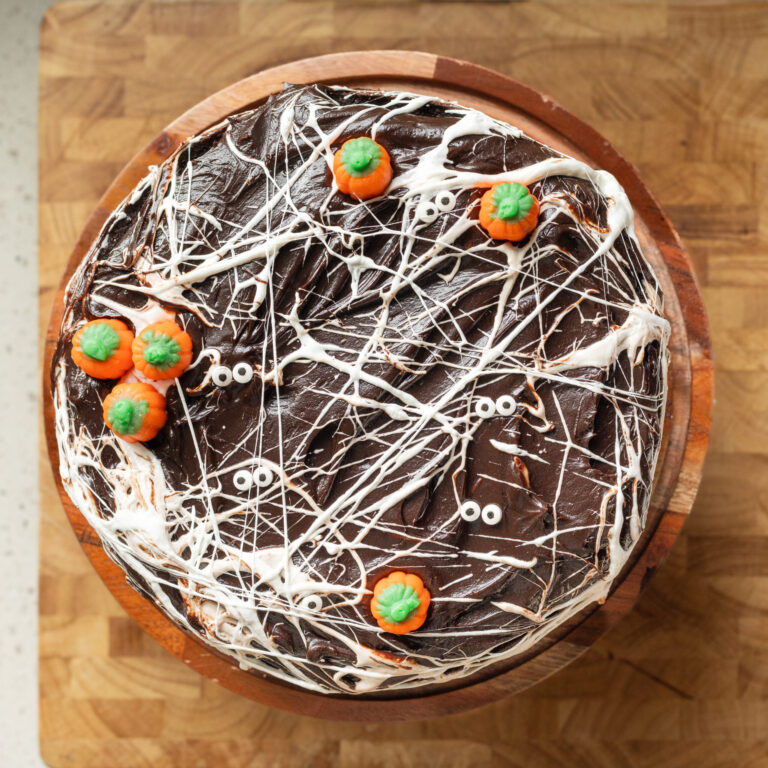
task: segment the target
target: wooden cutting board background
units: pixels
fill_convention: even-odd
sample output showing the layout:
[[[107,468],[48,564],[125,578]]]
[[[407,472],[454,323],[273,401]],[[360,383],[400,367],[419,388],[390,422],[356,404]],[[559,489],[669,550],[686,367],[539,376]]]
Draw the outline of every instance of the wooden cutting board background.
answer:
[[[579,661],[527,693],[467,714],[419,723],[364,725],[315,721],[259,706],[206,681],[169,655],[126,617],[81,552],[58,500],[43,453],[40,579],[40,735],[43,758],[52,766],[78,768],[212,768],[497,766],[615,768],[634,766],[768,766],[768,3],[615,2],[487,3],[198,2],[94,3],[77,0],[54,5],[42,23],[40,71],[40,328],[45,328],[53,295],[66,259],[92,207],[123,164],[173,118],[213,91],[266,66],[324,52],[365,48],[417,48],[468,59],[498,69],[542,90],[597,128],[639,167],[682,235],[696,263],[712,325],[717,368],[715,424],[704,484],[683,536],[634,611]]]

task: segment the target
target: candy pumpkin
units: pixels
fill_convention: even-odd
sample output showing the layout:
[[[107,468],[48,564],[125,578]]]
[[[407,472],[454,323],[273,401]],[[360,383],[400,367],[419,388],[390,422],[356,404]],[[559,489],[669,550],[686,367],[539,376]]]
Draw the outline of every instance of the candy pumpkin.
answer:
[[[71,353],[73,361],[87,374],[95,378],[104,379],[118,379],[133,366],[131,352],[134,336],[125,323],[119,320],[106,318],[91,321],[82,326],[73,336]]]
[[[132,349],[134,366],[148,378],[155,380],[166,380],[176,378],[182,374],[190,364],[192,357],[192,342],[190,336],[172,321],[160,321],[152,324],[143,329],[134,340]]]
[[[390,158],[386,149],[380,144],[367,137],[348,139],[334,155],[333,171],[337,186],[342,193],[363,200],[381,195],[387,188],[392,178],[392,170]]]
[[[400,571],[397,571],[378,581],[374,588],[371,610],[382,630],[395,634],[405,634],[421,627],[425,620],[430,602],[430,594],[426,589],[420,577]]]
[[[116,435],[127,442],[144,442],[153,439],[165,423],[167,419],[165,397],[149,384],[141,382],[118,383],[103,401],[103,415],[106,423]]]
[[[514,182],[503,182],[492,185],[482,196],[479,218],[480,223],[493,239],[516,241],[524,239],[536,226],[539,213],[539,202],[524,185]]]

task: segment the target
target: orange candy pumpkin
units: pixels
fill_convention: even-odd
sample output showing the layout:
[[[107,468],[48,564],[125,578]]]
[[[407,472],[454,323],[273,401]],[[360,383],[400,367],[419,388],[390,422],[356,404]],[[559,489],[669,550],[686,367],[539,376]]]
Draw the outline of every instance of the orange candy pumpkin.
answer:
[[[537,198],[531,194],[526,186],[515,182],[502,182],[493,185],[482,195],[479,219],[480,223],[492,239],[515,241],[523,240],[536,226],[540,208]]]
[[[88,375],[100,379],[118,379],[133,366],[131,350],[134,336],[125,323],[116,319],[103,318],[91,321],[79,328],[73,337],[71,353],[73,361]]]
[[[153,439],[165,423],[167,418],[165,397],[149,384],[141,382],[118,383],[103,401],[103,415],[106,423],[116,435],[127,442],[144,442]]]
[[[380,144],[367,137],[348,139],[334,155],[333,171],[336,183],[340,191],[360,200],[364,200],[381,195],[387,188],[392,178],[392,170],[390,157],[386,149]]]
[[[166,380],[176,378],[182,374],[190,364],[192,357],[192,341],[189,335],[172,321],[160,321],[152,324],[143,329],[134,340],[132,350],[133,362],[137,369],[148,378],[155,380]]]
[[[382,630],[395,634],[405,634],[417,629],[425,622],[430,600],[430,594],[424,586],[422,579],[414,574],[398,571],[390,574],[376,583],[370,609]]]

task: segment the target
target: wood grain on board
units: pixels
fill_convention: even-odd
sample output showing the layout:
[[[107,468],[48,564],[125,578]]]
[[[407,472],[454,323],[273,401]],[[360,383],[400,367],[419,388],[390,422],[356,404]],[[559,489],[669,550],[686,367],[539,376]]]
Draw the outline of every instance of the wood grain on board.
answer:
[[[443,765],[763,765],[768,741],[768,653],[761,650],[768,596],[765,561],[766,435],[766,295],[765,220],[766,167],[757,161],[768,145],[768,113],[758,97],[766,79],[759,62],[766,51],[766,16],[757,6],[503,3],[426,4],[262,3],[64,3],[49,11],[42,29],[40,109],[40,275],[42,328],[66,260],[97,200],[130,156],[182,112],[215,90],[268,66],[313,54],[356,48],[417,48],[474,60],[521,79],[549,94],[607,136],[640,170],[681,231],[696,261],[711,315],[716,351],[723,347],[714,443],[702,494],[684,536],[633,613],[579,661],[530,691],[464,715],[400,725],[327,723],[287,714],[244,700],[185,668],[126,616],[83,556],[63,514],[48,470],[44,467],[41,563],[41,741],[44,757],[53,766],[78,766]]]

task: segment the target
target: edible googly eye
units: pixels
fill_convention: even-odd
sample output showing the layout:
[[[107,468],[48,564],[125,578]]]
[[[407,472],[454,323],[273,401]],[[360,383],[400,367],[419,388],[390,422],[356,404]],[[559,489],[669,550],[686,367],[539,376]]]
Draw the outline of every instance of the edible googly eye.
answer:
[[[272,470],[267,467],[262,466],[253,471],[253,479],[256,486],[260,488],[267,487],[273,482],[274,476]]]
[[[248,363],[243,361],[236,364],[232,370],[232,376],[237,383],[245,384],[251,381],[253,377],[253,367]]]
[[[488,397],[480,397],[475,404],[475,411],[477,415],[483,418],[489,418],[495,414],[496,408],[494,401]]]
[[[503,395],[496,399],[495,405],[496,411],[503,416],[508,416],[514,413],[516,406],[516,400],[511,395]]]
[[[322,600],[319,596],[315,595],[311,595],[301,599],[300,606],[304,609],[311,612],[316,612],[322,610]]]
[[[416,208],[416,217],[420,220],[428,224],[434,222],[438,215],[438,210],[436,205],[429,201],[421,201]]]
[[[452,211],[456,203],[456,198],[454,194],[446,190],[447,191],[440,192],[435,199],[435,203],[438,209],[443,212]]]
[[[233,478],[234,484],[237,489],[245,491],[250,489],[253,481],[252,473],[246,470],[240,470],[235,473]]]
[[[211,373],[214,384],[220,387],[225,387],[232,383],[232,372],[227,366],[216,366]]]
[[[481,507],[477,502],[470,500],[465,500],[460,507],[460,515],[462,519],[468,522],[472,522],[480,518],[481,512]]]
[[[502,510],[497,504],[490,504],[483,507],[482,512],[481,512],[483,521],[487,524],[493,526],[497,525],[502,520]]]

